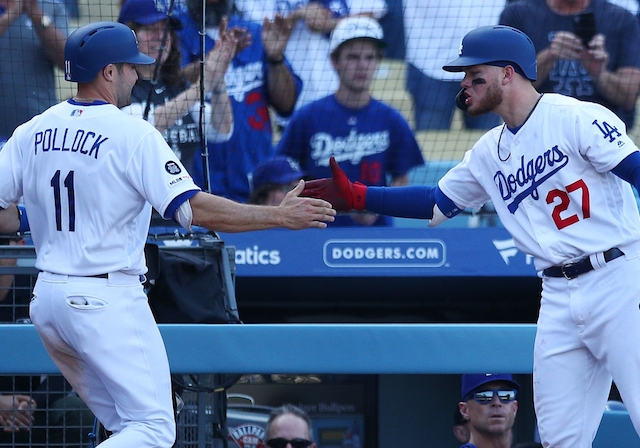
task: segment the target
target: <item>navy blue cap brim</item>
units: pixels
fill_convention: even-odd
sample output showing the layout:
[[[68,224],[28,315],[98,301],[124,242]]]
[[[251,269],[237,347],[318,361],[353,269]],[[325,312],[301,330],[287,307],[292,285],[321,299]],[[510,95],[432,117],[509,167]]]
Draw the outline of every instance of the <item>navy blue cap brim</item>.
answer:
[[[476,58],[461,56],[454,60],[443,66],[442,69],[449,72],[459,72],[464,71],[465,68],[472,66],[484,64],[486,63],[486,61],[478,58]]]

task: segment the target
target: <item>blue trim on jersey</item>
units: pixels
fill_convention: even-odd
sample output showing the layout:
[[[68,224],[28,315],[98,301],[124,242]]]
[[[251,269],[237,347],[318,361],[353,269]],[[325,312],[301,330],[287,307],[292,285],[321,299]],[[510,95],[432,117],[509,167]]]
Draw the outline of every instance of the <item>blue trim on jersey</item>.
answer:
[[[171,220],[175,222],[175,213],[182,204],[183,203],[193,197],[197,193],[202,190],[189,190],[179,195],[173,199],[167,208],[163,217],[164,219]]]
[[[101,105],[112,104],[108,102],[103,100],[96,100],[89,102],[85,102],[77,101],[72,98],[68,98],[67,102],[73,105],[84,106],[88,106]]]
[[[366,198],[366,210],[372,212],[384,215],[407,218],[429,219],[433,219],[433,209],[436,202],[436,198],[435,191],[437,187],[429,186],[407,186],[405,187],[368,187]]]
[[[455,216],[463,210],[457,206],[450,198],[445,195],[439,187],[436,187],[435,194],[435,201],[438,206],[440,210],[447,218],[451,218]]]
[[[640,152],[635,151],[622,160],[618,165],[611,170],[612,173],[634,186],[640,194]]]

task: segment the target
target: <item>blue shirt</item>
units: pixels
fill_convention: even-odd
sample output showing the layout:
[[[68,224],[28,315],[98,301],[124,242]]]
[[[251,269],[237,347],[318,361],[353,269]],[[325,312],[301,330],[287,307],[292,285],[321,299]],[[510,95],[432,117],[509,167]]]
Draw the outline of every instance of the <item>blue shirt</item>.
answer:
[[[225,78],[234,118],[234,132],[229,141],[222,143],[208,143],[210,179],[211,192],[241,202],[246,202],[250,193],[249,176],[262,161],[273,157],[275,150],[272,143],[273,131],[268,108],[271,102],[268,90],[268,74],[269,68],[261,38],[262,26],[242,19],[233,15],[229,22],[229,28],[236,26],[246,28],[251,35],[252,44],[234,57]],[[198,25],[186,12],[179,16],[183,25],[182,30],[178,31],[183,59],[183,65],[200,60],[200,36],[198,32]],[[204,189],[204,172],[200,149],[196,154],[190,171],[197,185]],[[205,42],[205,52],[211,51],[215,44],[214,40],[206,35]],[[298,76],[294,74],[297,95],[302,87],[302,82]],[[285,61],[286,65],[291,69],[289,63]]]
[[[369,186],[387,186],[389,180],[405,174],[413,167],[424,163],[421,151],[407,122],[397,110],[373,98],[365,108],[351,109],[342,105],[336,100],[335,95],[331,95],[304,106],[295,113],[286,127],[278,146],[278,153],[290,157],[299,162],[301,169],[310,177],[317,178],[332,177],[328,161],[332,155],[352,182],[357,181]],[[356,225],[349,217],[340,217],[333,225]],[[377,225],[388,225],[390,221],[386,219],[379,219]]]

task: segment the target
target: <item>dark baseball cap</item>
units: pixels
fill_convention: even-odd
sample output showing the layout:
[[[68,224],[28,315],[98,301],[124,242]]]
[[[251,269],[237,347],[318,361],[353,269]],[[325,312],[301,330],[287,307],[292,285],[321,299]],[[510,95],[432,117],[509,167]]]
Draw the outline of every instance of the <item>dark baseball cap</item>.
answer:
[[[254,170],[252,182],[254,191],[267,184],[285,185],[298,180],[305,176],[298,163],[290,157],[277,156],[262,163]]]
[[[118,19],[119,22],[126,24],[132,22],[141,25],[149,25],[169,19],[171,25],[173,29],[181,29],[182,27],[180,20],[168,14],[166,7],[162,2],[158,2],[154,0],[126,0],[122,5]]]
[[[475,390],[489,383],[499,381],[508,383],[516,391],[520,389],[520,385],[514,380],[511,374],[464,374],[462,377],[462,384],[461,391],[462,401],[466,401]]]

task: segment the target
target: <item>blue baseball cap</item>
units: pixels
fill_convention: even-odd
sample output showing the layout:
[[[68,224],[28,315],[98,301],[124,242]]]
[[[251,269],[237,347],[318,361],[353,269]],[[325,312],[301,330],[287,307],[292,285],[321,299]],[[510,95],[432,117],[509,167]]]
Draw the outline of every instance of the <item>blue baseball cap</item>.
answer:
[[[464,374],[462,377],[462,384],[461,391],[462,401],[466,401],[475,390],[489,383],[501,381],[507,383],[517,391],[520,389],[520,385],[514,380],[511,374]]]
[[[267,184],[288,184],[304,177],[305,175],[296,161],[289,157],[277,156],[262,163],[254,170],[252,182],[254,191]]]
[[[126,0],[122,5],[118,19],[118,22],[126,24],[130,22],[136,23],[142,25],[149,25],[169,19],[171,25],[173,29],[181,29],[182,27],[180,20],[168,14],[166,6],[157,0]]]

